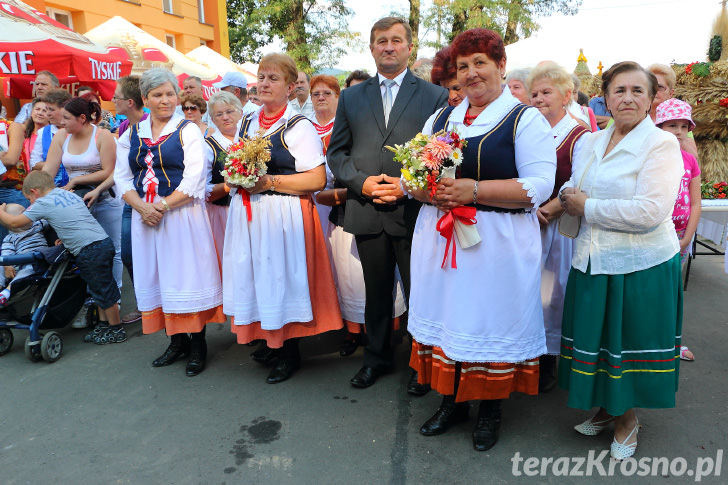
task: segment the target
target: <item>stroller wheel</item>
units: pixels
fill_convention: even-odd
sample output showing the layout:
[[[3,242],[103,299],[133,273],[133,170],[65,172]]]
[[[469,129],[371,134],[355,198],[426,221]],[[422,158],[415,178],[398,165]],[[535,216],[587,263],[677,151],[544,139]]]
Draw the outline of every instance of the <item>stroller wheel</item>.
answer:
[[[12,331],[7,328],[0,328],[0,356],[4,355],[9,352],[12,347],[14,341],[14,337]]]
[[[44,335],[41,344],[41,355],[43,359],[49,363],[52,363],[58,360],[61,356],[63,345],[62,339],[59,333],[54,331],[51,331]]]
[[[25,341],[24,348],[25,354],[28,359],[33,362],[39,362],[42,358],[40,352],[39,345],[33,346],[30,345],[31,340],[29,335]]]

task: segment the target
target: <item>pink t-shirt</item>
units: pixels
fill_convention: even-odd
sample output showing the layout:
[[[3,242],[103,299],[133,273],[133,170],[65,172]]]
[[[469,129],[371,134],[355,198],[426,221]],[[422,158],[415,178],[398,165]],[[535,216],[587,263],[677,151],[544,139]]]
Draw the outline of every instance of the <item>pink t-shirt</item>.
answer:
[[[672,217],[677,232],[685,230],[690,216],[691,208],[691,203],[689,189],[690,181],[695,177],[699,177],[701,172],[699,166],[695,157],[681,149],[685,171],[680,183],[680,187]]]

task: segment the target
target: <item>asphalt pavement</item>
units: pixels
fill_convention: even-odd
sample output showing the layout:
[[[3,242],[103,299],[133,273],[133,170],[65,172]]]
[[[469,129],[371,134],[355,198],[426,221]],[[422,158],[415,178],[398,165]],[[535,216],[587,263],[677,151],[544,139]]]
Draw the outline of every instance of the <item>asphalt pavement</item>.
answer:
[[[339,333],[310,338],[302,344],[303,366],[290,380],[272,386],[265,382],[268,370],[250,360],[251,347],[237,344],[228,323],[208,326],[208,368],[196,378],[185,377],[183,361],[162,369],[150,365],[169,343],[164,334],[142,335],[140,323],[128,325],[129,341],[105,346],[81,343],[82,330],[63,329],[64,349],[62,358],[53,364],[29,362],[21,347],[27,333],[15,330],[15,345],[9,354],[0,357],[0,484],[330,484],[629,483],[728,483],[728,417],[727,392],[728,277],[719,256],[700,256],[694,261],[685,298],[683,342],[695,352],[696,361],[682,363],[676,409],[637,411],[641,424],[636,460],[617,464],[602,456],[612,440],[611,429],[597,437],[580,436],[571,428],[591,414],[566,407],[566,393],[559,389],[537,397],[515,395],[504,403],[500,442],[487,453],[474,452],[470,435],[475,424],[476,409],[471,410],[471,419],[438,437],[422,437],[417,430],[440,404],[435,392],[416,399],[406,394],[408,349],[398,346],[396,372],[383,377],[370,389],[353,389],[348,382],[361,365],[361,349],[346,359],[338,355]],[[133,308],[133,293],[125,280],[123,311]]]

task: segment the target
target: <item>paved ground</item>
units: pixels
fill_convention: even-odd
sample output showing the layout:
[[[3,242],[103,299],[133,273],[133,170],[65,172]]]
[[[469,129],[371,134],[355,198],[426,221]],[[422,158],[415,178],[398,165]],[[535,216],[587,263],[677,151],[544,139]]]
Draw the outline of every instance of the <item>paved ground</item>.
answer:
[[[174,484],[443,483],[683,483],[695,481],[696,466],[706,472],[728,447],[727,383],[728,283],[721,257],[700,257],[695,261],[686,298],[684,340],[695,352],[698,360],[682,365],[677,409],[640,411],[641,429],[637,459],[665,458],[671,465],[656,464],[654,476],[624,478],[617,465],[613,477],[599,477],[600,468],[584,464],[579,471],[592,477],[558,476],[569,459],[568,468],[609,448],[611,432],[595,438],[582,437],[570,428],[589,414],[565,407],[566,395],[561,389],[540,397],[516,396],[505,403],[501,440],[489,453],[473,452],[470,437],[474,421],[459,425],[443,436],[426,438],[416,431],[440,403],[436,394],[414,399],[405,393],[407,352],[402,348],[398,354],[399,372],[381,379],[373,388],[362,390],[351,388],[348,381],[360,366],[361,351],[348,359],[337,356],[338,335],[329,335],[304,343],[304,368],[287,382],[272,386],[263,382],[268,372],[249,360],[250,347],[238,345],[226,325],[212,325],[208,332],[210,354],[208,370],[193,379],[184,376],[184,363],[154,370],[149,363],[168,345],[164,335],[142,336],[140,324],[130,325],[128,343],[103,347],[80,343],[81,332],[63,329],[65,348],[62,359],[53,364],[29,362],[21,349],[25,334],[17,331],[14,349],[0,359],[0,483],[107,484],[111,483]],[[719,477],[714,470],[704,483],[728,483],[728,456],[723,457]],[[561,461],[545,464],[544,476],[526,477],[524,466],[540,474],[540,463],[529,457],[543,457]],[[624,472],[652,473],[651,464],[644,460]],[[609,457],[599,462],[609,474]],[[514,457],[522,459],[514,473]]]

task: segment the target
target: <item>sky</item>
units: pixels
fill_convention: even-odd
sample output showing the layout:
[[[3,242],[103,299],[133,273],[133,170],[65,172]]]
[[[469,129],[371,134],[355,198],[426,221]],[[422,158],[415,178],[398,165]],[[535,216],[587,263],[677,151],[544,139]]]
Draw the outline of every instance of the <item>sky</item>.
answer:
[[[530,66],[542,60],[552,60],[572,71],[576,65],[579,49],[583,48],[591,72],[596,73],[599,61],[607,68],[618,61],[633,60],[645,66],[654,63],[686,63],[705,60],[713,22],[721,9],[719,0],[584,0],[577,16],[558,15],[538,19],[541,28],[535,36],[507,47],[507,70]],[[373,74],[375,67],[367,46],[371,24],[395,9],[402,12],[408,9],[408,1],[379,0],[353,1],[347,1],[355,13],[349,24],[351,31],[361,32],[362,46],[360,53],[350,47],[349,54],[341,58],[337,67],[346,70],[363,68]],[[433,57],[434,50],[423,50],[418,57]]]

